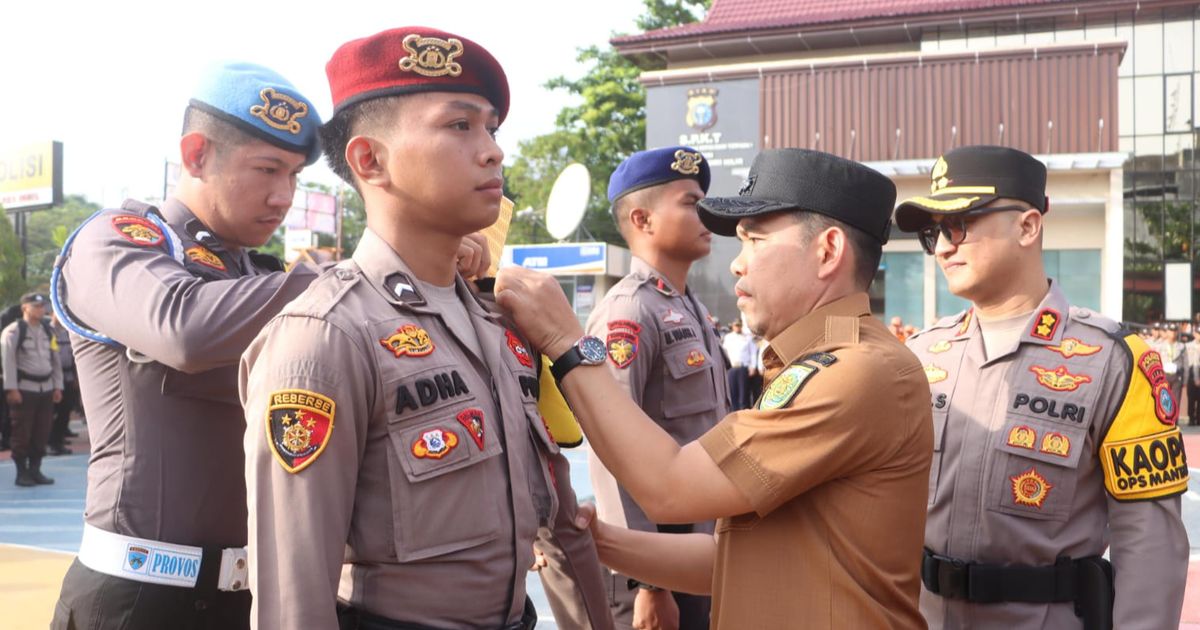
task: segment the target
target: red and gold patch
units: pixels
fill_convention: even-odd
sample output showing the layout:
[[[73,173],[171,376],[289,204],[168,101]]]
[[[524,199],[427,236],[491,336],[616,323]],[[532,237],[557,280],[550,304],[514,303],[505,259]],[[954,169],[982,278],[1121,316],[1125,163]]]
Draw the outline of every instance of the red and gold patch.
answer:
[[[1068,359],[1077,356],[1089,356],[1098,353],[1102,348],[1102,346],[1094,345],[1089,345],[1078,339],[1074,338],[1064,338],[1060,344],[1055,346],[1046,346],[1046,349],[1056,352]]]
[[[440,459],[447,455],[459,445],[458,435],[450,429],[435,428],[425,431],[413,444],[411,450],[414,456],[419,458]]]
[[[1050,491],[1053,487],[1034,467],[1010,478],[1013,499],[1016,504],[1034,507],[1041,509]]]
[[[1069,437],[1059,432],[1050,432],[1045,434],[1041,442],[1040,451],[1044,453],[1067,457],[1069,454],[1071,446]]]
[[[928,347],[927,351],[933,354],[938,354],[946,352],[952,348],[952,344],[947,340],[941,340],[936,342]]]
[[[924,371],[926,375],[928,383],[931,384],[943,381],[949,376],[947,371],[932,364],[928,365],[924,366]]]
[[[506,329],[505,333],[508,347],[522,365],[529,368],[533,368],[533,359],[526,347],[512,331]]]
[[[270,393],[266,416],[266,428],[268,443],[277,461],[290,473],[297,473],[312,464],[327,446],[334,425],[335,409],[336,405],[332,399],[313,391],[298,389],[288,389]]]
[[[1049,370],[1043,367],[1034,365],[1028,369],[1036,374],[1038,383],[1045,387],[1054,391],[1075,391],[1083,384],[1092,382],[1092,377],[1085,375],[1077,375],[1069,373],[1064,365],[1054,370]]]
[[[1160,355],[1156,351],[1148,350],[1139,357],[1137,363],[1139,369],[1145,376],[1151,386],[1155,409],[1155,415],[1162,424],[1174,427],[1178,418],[1179,410],[1175,400],[1170,391]]]
[[[1032,329],[1029,334],[1036,338],[1044,340],[1052,340],[1061,321],[1061,315],[1056,311],[1048,308],[1043,310],[1037,315]]]
[[[686,364],[690,367],[694,367],[704,365],[706,361],[704,354],[697,350],[691,350],[686,357]]]
[[[202,265],[221,271],[226,271],[226,267],[222,260],[215,254],[211,251],[201,246],[190,247],[185,252],[189,259]]]
[[[381,345],[390,351],[398,358],[405,356],[422,357],[430,355],[433,351],[435,346],[426,330],[414,324],[404,324],[397,328],[395,332],[389,336],[380,340]]]
[[[1023,425],[1013,427],[1009,432],[1005,443],[1010,446],[1032,450],[1036,441],[1036,431],[1030,427]]]
[[[638,352],[638,343],[641,326],[635,322],[628,320],[613,320],[608,323],[609,332],[606,341],[610,359],[617,368],[624,369],[632,363]]]
[[[457,421],[462,424],[477,445],[480,450],[484,450],[484,415],[482,410],[477,408],[469,408],[457,413]]]
[[[161,229],[150,220],[143,217],[128,215],[119,215],[112,218],[111,223],[115,230],[126,240],[138,246],[149,247],[160,245],[165,241],[165,237]]]

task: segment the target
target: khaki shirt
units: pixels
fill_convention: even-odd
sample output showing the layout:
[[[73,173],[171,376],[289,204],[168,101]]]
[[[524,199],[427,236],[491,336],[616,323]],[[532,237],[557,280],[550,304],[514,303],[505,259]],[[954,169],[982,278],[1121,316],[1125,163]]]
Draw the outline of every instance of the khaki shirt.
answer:
[[[129,202],[122,208],[103,211],[79,230],[63,264],[60,300],[81,324],[106,335],[125,347],[114,347],[75,335],[73,339],[82,396],[91,438],[85,519],[91,525],[110,532],[172,543],[212,547],[234,547],[246,544],[246,510],[242,439],[245,423],[237,397],[236,366],[242,352],[265,323],[315,278],[315,269],[299,265],[289,273],[270,272],[241,251],[237,254],[203,245],[199,239],[214,244],[205,227],[177,200],[169,199],[161,213],[175,235],[165,233],[145,217],[145,205]]]
[[[56,338],[46,332],[49,325],[44,326],[40,323],[27,326],[25,338],[18,348],[19,329],[22,319],[8,325],[0,334],[0,353],[3,357],[3,386],[5,390],[15,390],[35,392],[49,392],[63,389],[63,375],[59,350]],[[40,378],[44,376],[49,378],[38,380],[19,377],[22,373]]]
[[[1187,489],[1187,471],[1181,438],[1168,409],[1178,410],[1168,391],[1154,387],[1139,365],[1145,359],[1149,373],[1156,357],[1138,337],[1124,333],[1115,322],[1088,310],[1069,306],[1056,282],[1031,316],[1018,342],[994,356],[985,358],[979,325],[970,311],[945,319],[911,338],[907,345],[923,363],[931,387],[935,437],[926,546],[938,554],[981,563],[1050,566],[1061,556],[1076,558],[1103,554],[1110,545],[1116,580],[1115,629],[1177,628],[1188,564],[1188,540],[1180,518],[1179,494]],[[971,604],[922,591],[922,610],[933,628],[1082,628],[1071,603],[1046,604],[1018,603]]]
[[[919,363],[879,321],[871,317],[867,295],[858,293],[826,305],[805,316],[771,341],[764,358],[768,384],[756,408],[731,414],[699,441],[715,462],[749,500],[755,512],[718,520],[712,628],[925,628],[918,610],[920,556],[925,520],[924,509],[933,438],[927,397],[930,393]]]
[[[520,619],[525,599],[525,579],[539,527],[559,529],[569,542],[586,540],[556,516],[560,499],[573,501],[564,461],[538,413],[538,376],[530,350],[496,314],[486,309],[458,278],[457,289],[483,353],[475,354],[422,296],[407,265],[381,238],[367,229],[352,259],[326,272],[262,332],[245,353],[240,376],[247,421],[245,444],[250,507],[250,581],[254,593],[252,623],[258,628],[336,628],[335,601],[339,599],[365,611],[396,620],[444,628],[498,627]]]
[[[609,351],[608,367],[618,382],[647,415],[681,445],[693,441],[717,424],[730,411],[721,343],[708,319],[708,311],[690,292],[680,293],[661,275],[640,258],[633,257],[631,272],[611,289],[588,318],[587,333],[606,340]],[[656,526],[589,448],[589,470],[596,497],[598,514],[603,521],[642,531],[656,531]],[[712,521],[693,525],[693,531],[712,533]]]

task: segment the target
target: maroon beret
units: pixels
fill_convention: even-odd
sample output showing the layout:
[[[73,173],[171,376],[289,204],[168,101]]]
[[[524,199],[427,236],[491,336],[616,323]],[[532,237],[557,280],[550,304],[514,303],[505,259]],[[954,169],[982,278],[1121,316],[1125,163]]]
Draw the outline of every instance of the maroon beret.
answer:
[[[483,47],[466,38],[428,27],[413,26],[392,29],[344,44],[335,52],[326,67],[335,113],[353,104],[379,97],[424,92],[460,92],[477,94],[488,99],[499,112],[500,122],[505,119],[509,106],[509,89],[506,75],[497,60]]]

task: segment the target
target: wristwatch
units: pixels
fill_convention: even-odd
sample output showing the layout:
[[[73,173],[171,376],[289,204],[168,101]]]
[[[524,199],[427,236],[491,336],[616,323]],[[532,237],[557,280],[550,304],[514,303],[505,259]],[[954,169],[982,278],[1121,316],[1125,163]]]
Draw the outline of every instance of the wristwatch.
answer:
[[[632,578],[627,578],[627,589],[630,591],[637,589],[647,590],[653,592],[662,591],[662,588],[648,584]]]
[[[595,336],[585,335],[578,340],[568,351],[553,361],[550,370],[555,379],[560,383],[569,371],[580,365],[594,366],[603,364],[607,355],[605,342]]]

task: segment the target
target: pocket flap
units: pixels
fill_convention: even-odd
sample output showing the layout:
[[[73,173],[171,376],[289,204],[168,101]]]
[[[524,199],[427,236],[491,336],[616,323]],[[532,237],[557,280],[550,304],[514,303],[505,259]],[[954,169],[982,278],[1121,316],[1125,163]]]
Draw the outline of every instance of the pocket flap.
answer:
[[[391,437],[406,475],[410,482],[414,483],[438,477],[482,462],[501,453],[500,441],[489,433],[502,428],[490,424],[481,410],[470,407],[424,414],[418,420],[399,422],[393,421],[389,428]],[[458,420],[461,415],[466,422]]]
[[[996,445],[999,450],[1012,454],[1058,466],[1069,468],[1077,468],[1081,454],[1085,448],[1087,433],[1085,428],[1042,422],[1027,418],[1020,418],[1008,421],[996,437]]]

